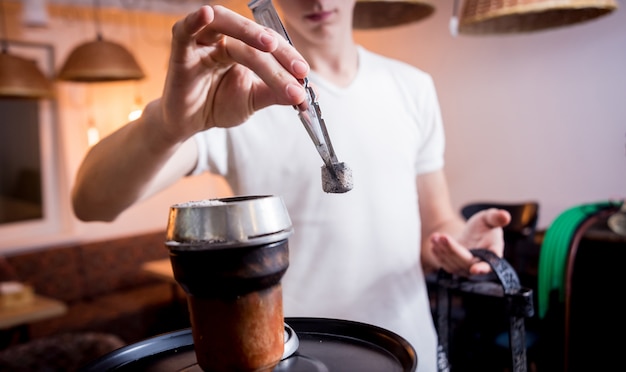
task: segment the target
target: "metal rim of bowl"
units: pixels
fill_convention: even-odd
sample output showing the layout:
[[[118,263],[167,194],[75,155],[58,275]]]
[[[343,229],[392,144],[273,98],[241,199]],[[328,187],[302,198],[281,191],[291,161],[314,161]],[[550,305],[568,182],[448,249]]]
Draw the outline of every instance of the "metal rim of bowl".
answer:
[[[294,232],[286,207],[280,197],[268,195],[254,195],[252,196],[238,196],[175,204],[171,206],[168,222],[166,241],[168,248],[176,250],[194,250],[259,245],[284,240]]]

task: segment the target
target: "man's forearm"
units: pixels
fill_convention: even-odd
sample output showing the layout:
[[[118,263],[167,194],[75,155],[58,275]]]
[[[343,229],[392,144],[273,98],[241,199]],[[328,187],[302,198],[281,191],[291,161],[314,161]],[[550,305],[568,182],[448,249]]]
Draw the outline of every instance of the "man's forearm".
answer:
[[[86,156],[78,171],[72,193],[72,202],[75,215],[80,219],[86,221],[112,221],[123,211],[138,200],[144,197],[147,187],[174,152],[180,144],[174,142],[169,145],[155,133],[151,131],[149,120],[155,120],[149,111],[139,119],[121,128],[92,147]]]

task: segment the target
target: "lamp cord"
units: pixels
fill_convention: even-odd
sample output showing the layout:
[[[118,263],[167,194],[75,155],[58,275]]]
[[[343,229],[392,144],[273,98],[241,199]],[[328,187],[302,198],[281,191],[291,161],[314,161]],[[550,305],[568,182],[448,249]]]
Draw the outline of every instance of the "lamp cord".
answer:
[[[7,42],[8,34],[8,28],[6,22],[5,8],[5,4],[4,0],[0,0],[0,11],[1,15],[0,20],[2,24],[1,30],[2,34],[0,36],[0,40],[1,46],[0,44],[1,52],[3,53],[7,53],[8,51],[8,40]]]
[[[99,0],[92,0],[94,1],[93,12],[94,20],[96,31],[97,38],[98,40],[102,40],[101,21],[99,12],[100,4]]]

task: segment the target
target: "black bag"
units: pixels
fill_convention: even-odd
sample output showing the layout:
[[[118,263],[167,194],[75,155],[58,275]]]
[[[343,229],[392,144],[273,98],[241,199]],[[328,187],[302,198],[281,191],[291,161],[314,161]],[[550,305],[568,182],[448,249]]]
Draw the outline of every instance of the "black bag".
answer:
[[[504,297],[505,307],[509,321],[509,345],[511,353],[511,360],[512,372],[527,372],[525,326],[524,318],[533,316],[534,312],[532,290],[521,286],[516,272],[506,260],[485,249],[473,249],[472,254],[490,265],[499,284],[494,290],[495,283],[491,281],[472,281],[461,278],[454,277],[441,269],[438,274],[437,283],[436,321],[439,340],[438,351],[438,371],[443,372],[449,372],[451,367],[448,356],[450,331],[449,327],[450,311],[450,301],[452,293],[469,293],[487,296]]]

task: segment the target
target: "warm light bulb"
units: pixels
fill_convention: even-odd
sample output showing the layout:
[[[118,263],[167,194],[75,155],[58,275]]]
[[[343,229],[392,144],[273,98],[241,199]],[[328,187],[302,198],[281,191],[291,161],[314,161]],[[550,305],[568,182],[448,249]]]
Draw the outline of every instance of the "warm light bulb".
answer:
[[[142,112],[142,109],[138,108],[133,110],[129,113],[128,118],[129,121],[133,121],[137,119],[141,116]]]
[[[90,126],[87,131],[87,135],[88,143],[89,146],[92,146],[99,142],[100,138],[100,134],[98,130],[95,126]]]
[[[131,111],[128,116],[128,120],[133,121],[137,119],[142,115],[143,107],[143,101],[141,96],[137,90],[134,100],[132,107],[131,105]],[[138,90],[138,85],[136,85],[136,89]]]

